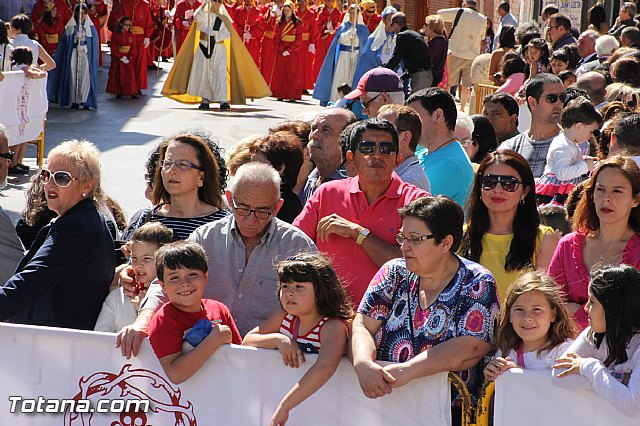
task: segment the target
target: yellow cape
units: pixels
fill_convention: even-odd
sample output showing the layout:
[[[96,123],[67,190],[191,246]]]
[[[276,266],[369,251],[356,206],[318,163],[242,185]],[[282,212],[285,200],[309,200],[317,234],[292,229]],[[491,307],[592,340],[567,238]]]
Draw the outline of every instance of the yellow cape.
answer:
[[[272,93],[249,52],[244,45],[234,28],[230,18],[223,13],[218,15],[223,21],[231,35],[231,39],[224,41],[227,54],[227,81],[231,104],[245,104],[247,98],[255,99],[270,96]],[[196,38],[198,31],[195,21],[189,31],[186,39],[176,57],[172,68],[162,89],[162,95],[179,102],[190,104],[200,103],[203,99],[198,96],[188,95],[187,90],[194,56],[198,45]]]

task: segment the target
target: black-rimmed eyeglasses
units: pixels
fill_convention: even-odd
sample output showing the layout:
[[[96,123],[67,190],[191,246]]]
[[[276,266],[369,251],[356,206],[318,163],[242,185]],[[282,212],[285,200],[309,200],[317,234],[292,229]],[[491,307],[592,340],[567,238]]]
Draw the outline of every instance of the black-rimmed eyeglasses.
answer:
[[[6,153],[0,153],[0,158],[4,158],[10,161],[12,161],[15,153],[11,151],[10,151]]]
[[[233,207],[235,211],[239,216],[248,217],[253,213],[256,219],[266,219],[272,216],[274,208],[269,211],[252,209],[244,207],[238,207],[233,198],[232,200]]]

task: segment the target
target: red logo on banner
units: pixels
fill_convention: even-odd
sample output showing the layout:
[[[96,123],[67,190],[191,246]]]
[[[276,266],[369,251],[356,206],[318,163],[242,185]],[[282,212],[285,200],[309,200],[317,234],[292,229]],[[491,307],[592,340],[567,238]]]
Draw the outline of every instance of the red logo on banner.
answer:
[[[80,390],[72,399],[76,401],[89,401],[90,409],[80,409],[79,403],[74,410],[65,411],[64,426],[96,426],[100,425],[113,426],[145,426],[158,425],[197,426],[197,421],[193,409],[193,404],[189,401],[181,401],[181,390],[153,371],[145,369],[133,369],[130,364],[125,364],[119,373],[97,372],[86,378],[83,376],[78,383]],[[116,404],[109,404],[110,400],[119,402],[118,406],[123,407],[121,401],[137,403],[127,404],[128,410],[117,412]],[[110,409],[115,412],[109,413]]]

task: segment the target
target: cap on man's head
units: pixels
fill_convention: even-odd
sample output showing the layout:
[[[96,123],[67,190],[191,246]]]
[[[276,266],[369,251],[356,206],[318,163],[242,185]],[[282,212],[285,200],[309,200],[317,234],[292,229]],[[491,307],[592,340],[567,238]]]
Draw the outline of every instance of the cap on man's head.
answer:
[[[351,100],[357,99],[366,92],[397,92],[403,90],[400,86],[400,80],[397,74],[388,68],[379,67],[371,70],[364,74],[359,81],[357,88],[345,96],[346,99]]]

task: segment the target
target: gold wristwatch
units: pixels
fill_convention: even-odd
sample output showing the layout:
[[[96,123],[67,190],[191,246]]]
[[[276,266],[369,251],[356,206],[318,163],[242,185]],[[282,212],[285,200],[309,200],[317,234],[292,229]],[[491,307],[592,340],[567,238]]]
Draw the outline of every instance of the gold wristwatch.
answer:
[[[362,245],[362,244],[369,234],[370,233],[369,229],[362,227],[359,232],[358,236],[356,240],[356,244],[358,245]]]

